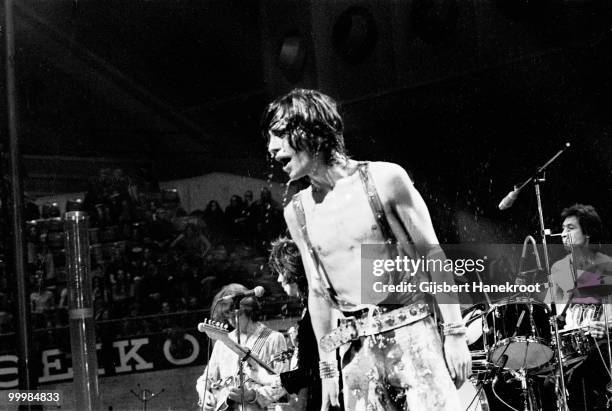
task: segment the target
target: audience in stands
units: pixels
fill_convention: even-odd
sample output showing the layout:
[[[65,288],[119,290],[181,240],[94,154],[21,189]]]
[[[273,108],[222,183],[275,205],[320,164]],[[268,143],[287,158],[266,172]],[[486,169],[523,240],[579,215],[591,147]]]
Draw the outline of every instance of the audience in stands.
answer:
[[[156,183],[131,176],[121,170],[103,169],[92,181],[81,205],[90,217],[90,229],[92,298],[95,320],[105,336],[136,334],[180,327],[193,327],[200,318],[176,321],[177,315],[199,310],[210,305],[211,299],[224,285],[235,282],[252,287],[263,282],[267,289],[274,290],[275,280],[261,277],[270,240],[285,230],[281,206],[275,201],[267,188],[262,189],[259,200],[253,202],[253,191],[247,190],[242,197],[233,194],[225,212],[216,200],[209,201],[204,210],[195,210],[189,214],[182,210],[177,190],[159,190]],[[61,339],[52,329],[68,326],[68,301],[66,265],[58,206],[43,207],[43,219],[29,221],[27,229],[29,289],[33,328],[46,329],[45,346]],[[0,333],[15,332],[14,286],[8,287],[6,268],[0,264]],[[32,209],[28,216],[41,216]],[[276,295],[283,295],[279,288]]]

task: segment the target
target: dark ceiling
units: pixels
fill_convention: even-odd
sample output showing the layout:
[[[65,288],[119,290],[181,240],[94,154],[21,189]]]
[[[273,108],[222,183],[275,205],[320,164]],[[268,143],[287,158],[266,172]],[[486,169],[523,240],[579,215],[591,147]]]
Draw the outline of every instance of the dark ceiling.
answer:
[[[264,144],[256,129],[260,113],[269,100],[295,86],[319,88],[340,100],[345,117],[347,145],[355,157],[392,160],[404,165],[423,185],[423,192],[437,192],[433,200],[453,209],[464,208],[478,214],[470,204],[474,198],[498,197],[569,139],[573,144],[573,153],[560,168],[555,204],[586,197],[604,203],[610,198],[612,160],[610,103],[612,95],[612,21],[609,1],[597,0],[398,0],[299,1],[295,0],[71,0],[21,0],[15,6],[18,80],[22,152],[37,159],[37,173],[51,175],[63,166],[59,157],[88,157],[150,161],[159,179],[184,177],[215,170],[264,177],[269,173]],[[43,158],[55,166],[45,169]]]

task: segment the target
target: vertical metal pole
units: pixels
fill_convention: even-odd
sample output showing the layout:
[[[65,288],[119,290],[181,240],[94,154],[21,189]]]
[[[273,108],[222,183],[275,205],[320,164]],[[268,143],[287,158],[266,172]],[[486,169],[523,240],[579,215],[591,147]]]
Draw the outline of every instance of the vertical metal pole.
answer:
[[[19,386],[20,390],[34,390],[37,384],[35,369],[32,365],[32,342],[29,323],[30,313],[27,291],[28,283],[26,276],[22,213],[23,208],[21,176],[20,171],[20,155],[17,108],[17,97],[15,73],[15,38],[13,0],[4,0],[5,24],[7,116],[9,139],[10,161],[11,199],[11,222],[13,234],[13,249],[14,265],[17,287],[17,298],[18,334],[19,338],[18,351],[18,364]],[[25,409],[30,409],[30,405],[26,405]]]
[[[555,342],[555,346],[557,355],[559,379],[561,388],[561,399],[564,409],[567,409],[567,396],[564,372],[564,367],[562,359],[561,347],[557,318],[556,300],[552,290],[554,285],[551,270],[546,238],[546,232],[541,198],[540,183],[540,176],[536,176],[534,179],[534,184],[538,209],[538,213],[540,228],[546,271],[548,278],[549,286],[549,290],[551,298],[550,303],[551,309],[553,330]]]
[[[74,381],[76,409],[81,410],[96,410],[100,409],[99,399],[98,374],[92,298],[92,289],[89,274],[90,260],[89,256],[88,217],[86,213],[79,211],[72,211],[65,213],[66,255],[68,278],[69,302],[69,314],[72,360],[72,366],[74,373]]]

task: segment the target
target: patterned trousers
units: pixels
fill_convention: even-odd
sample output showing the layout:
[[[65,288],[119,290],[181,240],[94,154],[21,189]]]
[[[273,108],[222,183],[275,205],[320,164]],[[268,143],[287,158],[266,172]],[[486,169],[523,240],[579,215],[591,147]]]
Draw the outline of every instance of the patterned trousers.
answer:
[[[431,316],[394,330],[361,339],[354,342],[343,358],[343,392],[346,411],[391,411],[400,410],[423,411],[456,411],[461,409],[457,391],[447,369],[443,353],[442,344],[435,324]]]

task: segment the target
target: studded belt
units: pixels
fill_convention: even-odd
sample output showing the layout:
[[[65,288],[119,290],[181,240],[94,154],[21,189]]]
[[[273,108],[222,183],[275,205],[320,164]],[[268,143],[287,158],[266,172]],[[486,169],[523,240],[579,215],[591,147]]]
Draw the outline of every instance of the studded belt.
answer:
[[[320,344],[322,349],[329,353],[344,344],[357,339],[361,337],[374,335],[395,329],[418,321],[430,315],[430,310],[428,305],[423,303],[418,303],[398,308],[392,311],[380,314],[376,314],[371,318],[366,317],[362,318],[348,317],[340,320],[340,325],[328,334],[321,338]]]

